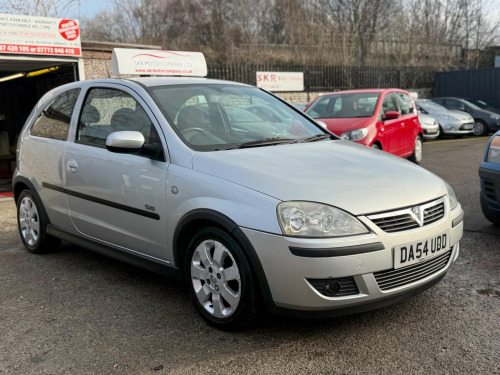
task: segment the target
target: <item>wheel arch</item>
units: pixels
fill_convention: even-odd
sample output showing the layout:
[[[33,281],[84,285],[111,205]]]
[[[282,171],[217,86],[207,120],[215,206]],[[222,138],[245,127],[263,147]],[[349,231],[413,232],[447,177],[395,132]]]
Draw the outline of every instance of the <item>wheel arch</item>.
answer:
[[[258,283],[262,298],[267,306],[274,306],[272,296],[263,267],[252,244],[237,224],[224,214],[210,209],[196,209],[185,214],[179,221],[176,227],[173,238],[173,251],[174,263],[179,269],[183,269],[187,247],[192,234],[198,230],[209,226],[216,227],[225,231],[232,236],[237,241],[247,258]]]
[[[14,199],[17,205],[17,201],[22,191],[27,189],[30,191],[34,198],[38,200],[37,204],[38,203],[41,204],[41,200],[37,190],[31,181],[25,177],[20,175],[17,175],[14,179],[12,184],[13,188]]]

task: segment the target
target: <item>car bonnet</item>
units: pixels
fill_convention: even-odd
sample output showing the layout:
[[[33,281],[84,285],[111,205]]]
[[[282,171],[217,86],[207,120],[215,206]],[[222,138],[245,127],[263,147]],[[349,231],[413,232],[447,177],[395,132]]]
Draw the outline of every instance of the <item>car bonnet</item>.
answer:
[[[300,200],[320,202],[338,207],[356,215],[386,211],[415,205],[446,195],[446,189],[441,179],[430,172],[401,158],[346,141],[337,140],[298,144],[294,144],[211,152],[195,152],[192,160],[194,170],[221,178],[284,201]]]

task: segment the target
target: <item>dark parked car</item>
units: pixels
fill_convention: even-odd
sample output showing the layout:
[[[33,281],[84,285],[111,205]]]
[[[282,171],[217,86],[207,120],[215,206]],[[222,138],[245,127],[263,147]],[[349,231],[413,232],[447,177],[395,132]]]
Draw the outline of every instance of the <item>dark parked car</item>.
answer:
[[[495,113],[500,114],[500,109],[492,106],[489,104],[481,100],[477,99],[467,98],[465,98],[463,99],[481,108],[482,109],[490,111]]]
[[[475,122],[474,129],[474,135],[486,135],[490,132],[494,132],[500,129],[500,114],[490,109],[483,108],[466,99],[451,97],[432,98],[432,100],[450,110],[459,110],[468,113],[473,117]]]
[[[491,222],[497,225],[500,225],[500,131],[499,131],[493,135],[493,136],[488,143],[483,161],[480,166],[479,171],[481,190],[480,198],[481,208],[485,217]]]

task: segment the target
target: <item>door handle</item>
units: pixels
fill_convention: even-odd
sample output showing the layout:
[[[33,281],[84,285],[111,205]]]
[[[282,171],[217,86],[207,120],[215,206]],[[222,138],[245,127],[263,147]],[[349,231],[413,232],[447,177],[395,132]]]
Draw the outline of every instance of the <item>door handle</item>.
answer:
[[[78,168],[78,163],[75,161],[77,160],[70,159],[66,164],[66,168],[68,172],[73,174],[76,173],[76,172]]]

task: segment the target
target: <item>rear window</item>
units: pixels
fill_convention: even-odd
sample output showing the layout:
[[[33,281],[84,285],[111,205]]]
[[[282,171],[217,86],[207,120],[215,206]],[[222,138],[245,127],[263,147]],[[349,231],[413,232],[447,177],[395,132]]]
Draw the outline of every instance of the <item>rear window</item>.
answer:
[[[340,93],[321,97],[312,104],[306,111],[308,115],[314,118],[356,118],[369,117],[373,116],[380,94],[376,93],[366,93],[342,94]]]
[[[80,91],[79,87],[76,89],[68,90],[54,99],[41,113],[33,125],[30,130],[30,135],[40,137],[59,140],[67,140],[71,117]]]

